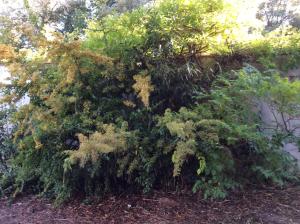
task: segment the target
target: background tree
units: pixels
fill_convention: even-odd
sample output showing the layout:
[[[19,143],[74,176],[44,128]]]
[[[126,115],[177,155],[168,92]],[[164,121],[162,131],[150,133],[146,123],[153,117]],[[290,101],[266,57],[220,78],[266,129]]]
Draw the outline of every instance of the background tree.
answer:
[[[155,0],[91,0],[90,2],[90,6],[92,9],[94,13],[94,18],[96,18],[100,19],[105,16],[112,13],[112,12],[117,13],[122,13],[133,10],[144,5],[155,2],[153,1]]]
[[[291,20],[291,25],[296,28],[300,29],[300,15],[298,12],[294,17],[292,21]]]
[[[265,22],[265,30],[267,31],[271,31],[283,25],[289,24],[295,19],[297,8],[299,5],[300,0],[266,0],[259,5],[259,7],[258,11],[256,15],[257,18]]]
[[[59,31],[63,33],[70,33],[77,29],[78,30],[83,30],[86,26],[86,21],[90,16],[90,11],[91,11],[88,7],[86,0],[68,0],[62,3],[53,4],[53,1],[47,0],[40,0],[34,3],[36,5],[30,5],[28,0],[24,0],[25,14],[30,22],[38,29],[43,29],[45,24],[52,24]]]

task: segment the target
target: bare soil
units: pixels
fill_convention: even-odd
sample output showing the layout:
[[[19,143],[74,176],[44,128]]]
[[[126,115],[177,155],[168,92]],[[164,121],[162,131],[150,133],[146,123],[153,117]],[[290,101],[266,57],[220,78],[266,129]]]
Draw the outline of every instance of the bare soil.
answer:
[[[226,200],[218,201],[211,201],[203,200],[200,196],[186,193],[182,194],[163,192],[155,192],[151,195],[140,195],[112,196],[105,199],[98,200],[94,199],[82,201],[83,200],[74,200],[55,208],[49,200],[35,196],[27,196],[21,197],[11,202],[6,198],[0,199],[0,224],[83,224],[108,223],[112,224],[117,223],[123,224],[132,223],[159,224],[172,223],[178,223],[219,224],[300,224],[300,186],[291,186],[284,189],[267,188],[261,189],[251,189],[233,193]]]

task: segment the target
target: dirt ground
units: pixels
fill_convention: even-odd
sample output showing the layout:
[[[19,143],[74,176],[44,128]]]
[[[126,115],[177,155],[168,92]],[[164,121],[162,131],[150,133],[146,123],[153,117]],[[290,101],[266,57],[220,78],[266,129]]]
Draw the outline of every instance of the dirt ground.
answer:
[[[132,223],[159,224],[172,223],[229,224],[300,224],[300,186],[291,186],[284,189],[267,188],[256,190],[246,190],[242,192],[233,193],[230,197],[222,201],[206,201],[195,195],[189,194],[180,194],[161,192],[155,192],[151,195],[146,196],[136,195],[131,195],[116,197],[110,197],[100,200],[84,200],[86,201],[75,200],[67,203],[57,208],[54,207],[49,200],[44,199],[33,196],[25,196],[17,199],[11,203],[6,199],[0,199],[0,224],[69,224],[108,223],[112,224],[117,223],[123,224]]]

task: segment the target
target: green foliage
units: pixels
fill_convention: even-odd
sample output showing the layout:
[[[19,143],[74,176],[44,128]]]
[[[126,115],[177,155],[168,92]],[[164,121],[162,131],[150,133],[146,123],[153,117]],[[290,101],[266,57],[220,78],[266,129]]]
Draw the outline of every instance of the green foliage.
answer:
[[[292,61],[288,66],[298,63],[299,46],[297,40],[298,34],[287,36],[279,35],[276,40],[269,37],[257,42],[233,44],[229,34],[235,26],[234,17],[229,12],[230,6],[219,0],[210,1],[206,0],[166,0],[147,8],[142,8],[121,14],[111,14],[101,20],[90,20],[84,40],[71,40],[56,33],[50,40],[42,34],[34,35],[36,31],[30,29],[23,33],[26,38],[27,48],[20,50],[20,45],[0,45],[1,61],[10,70],[12,83],[3,87],[5,94],[2,100],[13,105],[25,96],[31,99],[29,103],[18,108],[12,115],[12,122],[15,126],[12,144],[18,150],[11,160],[13,174],[10,182],[15,193],[29,190],[55,197],[59,202],[78,193],[89,195],[128,190],[149,192],[152,188],[163,187],[174,188],[187,186],[195,192],[200,191],[207,197],[221,198],[226,196],[228,190],[252,181],[283,184],[285,180],[292,178],[292,162],[281,151],[281,143],[293,133],[283,128],[274,128],[271,134],[267,133],[257,111],[258,105],[261,101],[271,104],[276,111],[294,116],[298,115],[299,95],[299,81],[290,82],[271,71],[261,72],[270,68],[280,68],[276,56],[287,54]],[[236,55],[242,55],[238,65],[234,64]],[[257,65],[261,71],[243,62]]]
[[[259,181],[270,181],[282,184],[286,178],[292,177],[286,164],[291,163],[281,150],[281,143],[283,139],[276,141],[279,129],[274,128],[271,142],[263,130],[264,127],[258,116],[257,109],[259,101],[272,102],[278,111],[294,116],[299,113],[299,81],[291,82],[278,76],[271,77],[263,76],[255,69],[251,67],[245,67],[244,70],[216,79],[209,93],[197,95],[197,99],[201,102],[191,109],[181,108],[178,113],[172,113],[169,109],[161,119],[159,124],[166,127],[174,138],[174,146],[172,160],[174,164],[174,176],[180,176],[183,165],[193,157],[198,160],[199,165],[192,171],[199,176],[194,186],[194,191],[203,190],[205,197],[226,197],[226,190],[235,187],[244,178],[255,178]],[[236,175],[244,168],[244,177]]]
[[[242,42],[234,46],[234,52],[248,58],[248,62],[253,63],[253,62],[257,63],[265,69],[275,69],[285,72],[298,66],[300,61],[299,48],[299,40],[300,38],[299,33],[297,30],[289,28],[284,29],[271,32],[263,38],[258,39],[247,42]]]
[[[232,15],[225,14],[225,10],[228,6],[219,0],[209,1],[204,0],[198,1],[193,0],[187,1],[170,0],[168,1],[163,1],[158,5],[152,8],[148,9],[141,8],[130,13],[126,13],[120,16],[112,15],[108,16],[99,22],[91,21],[87,31],[88,40],[86,44],[89,48],[100,50],[104,53],[114,57],[118,56],[123,60],[130,60],[133,52],[139,54],[141,53],[150,57],[161,58],[167,54],[176,55],[185,53],[194,54],[200,54],[204,52],[218,52],[228,36],[227,31],[234,26]]]

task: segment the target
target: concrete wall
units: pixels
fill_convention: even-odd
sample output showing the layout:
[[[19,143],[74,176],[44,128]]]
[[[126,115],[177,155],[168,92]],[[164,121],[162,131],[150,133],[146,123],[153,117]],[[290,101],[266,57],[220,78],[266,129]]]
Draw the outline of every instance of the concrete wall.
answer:
[[[288,115],[284,115],[282,119],[282,115],[277,112],[273,109],[266,103],[262,102],[259,107],[260,107],[260,114],[261,118],[265,124],[266,128],[271,128],[271,129],[266,129],[267,134],[271,134],[271,130],[272,128],[275,129],[278,127],[285,131],[285,127],[283,119],[284,119],[287,127],[289,131],[290,131],[294,130],[294,134],[299,137],[300,137],[300,118],[295,118],[291,119]],[[285,144],[284,145],[284,150],[291,154],[294,158],[298,160],[298,164],[300,168],[300,154],[299,149],[295,143],[287,143]]]
[[[294,130],[294,134],[299,137],[300,137],[300,117],[296,117],[292,118],[285,114],[283,116],[275,110],[269,105],[265,102],[261,102],[260,104],[259,102],[259,111],[262,121],[265,123],[266,127],[276,128],[278,124],[280,128],[285,129],[285,126],[283,120],[287,121],[285,123],[289,131],[290,130]],[[288,152],[296,159],[297,159],[299,167],[300,167],[300,154],[298,146],[294,143],[288,143],[284,145],[284,150]],[[287,74],[290,80],[300,79],[300,67],[298,67],[287,72]],[[268,130],[265,131],[268,133]]]

